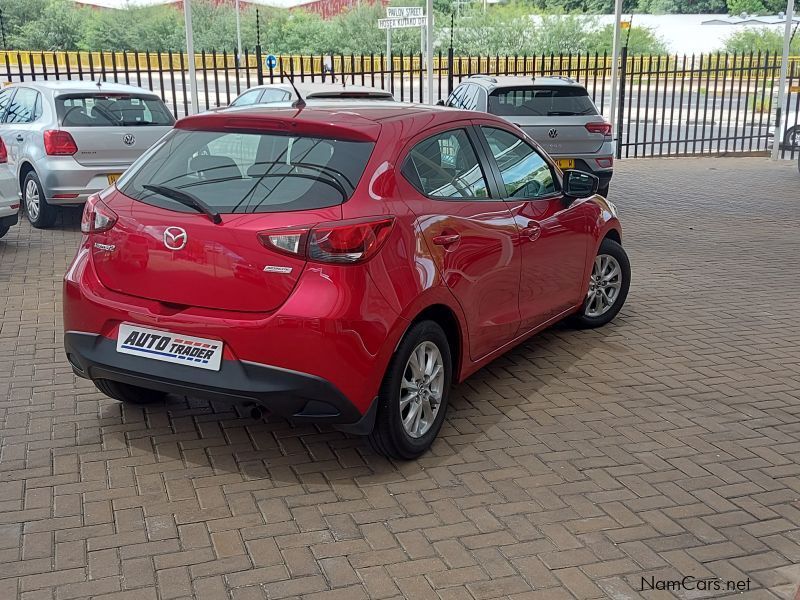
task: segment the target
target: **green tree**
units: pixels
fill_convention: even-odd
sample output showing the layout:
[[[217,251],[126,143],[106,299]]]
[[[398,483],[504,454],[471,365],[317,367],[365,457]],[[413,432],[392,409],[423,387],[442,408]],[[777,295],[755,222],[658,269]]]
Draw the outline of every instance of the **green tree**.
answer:
[[[13,34],[10,41],[12,47],[26,49],[49,50],[77,50],[82,37],[85,20],[84,13],[90,9],[77,6],[68,0],[50,0],[43,8],[34,19],[30,19]]]
[[[728,12],[735,15],[744,13],[749,14],[755,14],[760,15],[768,12],[764,4],[761,0],[727,0]]]
[[[760,52],[765,53],[782,52],[783,44],[783,33],[765,28],[753,29],[749,28],[735,32],[724,41],[724,46],[721,51],[732,53],[734,52],[747,54]],[[791,48],[791,54],[800,54],[800,36],[795,36]]]

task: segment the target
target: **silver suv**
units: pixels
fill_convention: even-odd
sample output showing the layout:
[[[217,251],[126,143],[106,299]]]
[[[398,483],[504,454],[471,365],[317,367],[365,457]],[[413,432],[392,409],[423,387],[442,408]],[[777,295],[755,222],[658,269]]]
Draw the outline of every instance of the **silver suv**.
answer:
[[[0,91],[0,134],[8,153],[8,167],[15,176],[28,218],[34,227],[43,228],[52,225],[59,205],[72,205],[84,203],[88,196],[109,186],[147,149],[170,130],[175,120],[160,98],[151,92],[132,86],[102,82],[68,81],[14,83]]]
[[[520,127],[555,159],[561,169],[575,169],[594,174],[600,179],[599,194],[606,196],[613,171],[614,147],[610,124],[603,119],[584,86],[574,80],[563,77],[523,77],[474,75],[460,82],[444,104],[461,109],[482,111],[502,117]]]

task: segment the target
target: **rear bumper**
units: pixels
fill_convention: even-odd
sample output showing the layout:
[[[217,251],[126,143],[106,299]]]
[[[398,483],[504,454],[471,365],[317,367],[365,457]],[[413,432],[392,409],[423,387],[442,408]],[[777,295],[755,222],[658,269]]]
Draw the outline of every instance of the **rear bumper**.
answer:
[[[44,190],[48,203],[52,205],[64,205],[85,203],[89,196],[102,190],[109,186],[108,175],[118,175],[124,172],[129,165],[125,164],[90,166],[81,165],[71,156],[64,157],[47,157],[39,161],[34,165]]]
[[[19,219],[17,210],[14,210],[13,214],[8,214],[4,216],[0,216],[0,229],[13,226],[17,224]],[[0,211],[1,215],[3,211]]]
[[[91,380],[105,379],[183,396],[259,406],[268,412],[294,421],[354,425],[368,419],[330,382],[315,376],[272,366],[237,360],[223,360],[220,371],[210,371],[118,353],[115,341],[97,334],[69,331],[64,336],[65,351],[75,374]]]

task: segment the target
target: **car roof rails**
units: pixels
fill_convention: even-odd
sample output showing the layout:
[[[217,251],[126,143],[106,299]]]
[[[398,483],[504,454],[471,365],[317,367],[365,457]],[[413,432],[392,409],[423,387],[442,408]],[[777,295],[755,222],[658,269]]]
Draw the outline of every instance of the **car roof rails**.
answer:
[[[497,83],[497,81],[496,77],[484,74],[474,74],[469,77],[471,79],[479,78],[477,79],[484,79],[493,83]]]

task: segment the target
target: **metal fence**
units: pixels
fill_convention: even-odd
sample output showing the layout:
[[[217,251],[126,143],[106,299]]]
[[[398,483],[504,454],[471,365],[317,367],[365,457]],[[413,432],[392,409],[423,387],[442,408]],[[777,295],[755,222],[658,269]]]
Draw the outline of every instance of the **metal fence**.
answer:
[[[788,112],[778,117],[777,103],[780,56],[773,53],[630,56],[624,50],[620,60],[620,90],[614,126],[618,157],[671,156],[693,154],[763,153],[770,148],[776,131],[782,157],[795,158],[800,151],[800,57],[791,57],[789,65]],[[260,48],[237,57],[233,52],[198,53],[195,57],[199,108],[203,110],[229,104],[238,94],[255,84],[284,81],[290,76],[297,82],[320,82],[370,86],[391,90],[399,101],[422,102],[426,97],[425,61],[420,54],[396,54],[389,61],[383,54],[278,56],[278,66],[273,69],[266,68]],[[0,52],[0,78],[9,81],[54,80],[105,80],[136,85],[157,92],[177,117],[190,113],[190,87],[187,55],[179,53],[107,52],[8,52]],[[460,81],[472,74],[569,77],[584,84],[603,115],[611,113],[611,58],[605,54],[522,56],[456,56],[450,51],[434,56],[433,99],[444,99]]]

